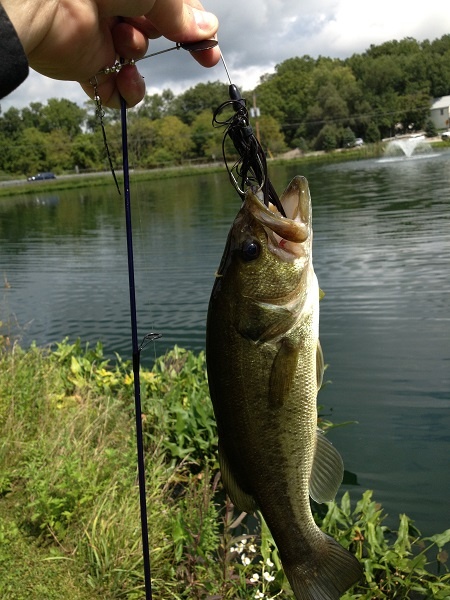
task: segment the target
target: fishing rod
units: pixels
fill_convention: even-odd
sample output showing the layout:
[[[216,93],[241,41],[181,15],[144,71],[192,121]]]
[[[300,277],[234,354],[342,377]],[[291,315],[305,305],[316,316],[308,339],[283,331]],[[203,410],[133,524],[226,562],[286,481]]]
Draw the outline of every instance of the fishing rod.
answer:
[[[123,184],[126,233],[129,295],[132,350],[132,364],[134,384],[135,416],[138,476],[142,548],[144,579],[145,600],[152,600],[152,583],[146,495],[145,460],[142,421],[140,372],[140,362],[141,352],[147,344],[160,338],[161,334],[152,332],[146,335],[140,345],[138,341],[137,306],[136,300],[132,221],[130,180],[129,173],[127,108],[125,100],[121,97],[121,105],[122,161],[124,180]],[[178,43],[175,47],[148,55],[144,59],[176,49],[182,48],[192,52],[200,51],[211,48],[217,45],[217,41],[213,40],[187,44]],[[100,97],[96,88],[98,84],[96,77],[94,90],[97,114],[100,119],[106,151],[116,186],[120,195],[120,191],[107,144]],[[124,62],[116,62],[114,71],[110,70],[107,72],[116,72],[123,66]],[[106,74],[106,68],[102,71]]]
[[[222,52],[221,59],[229,81],[229,99],[220,105],[214,112],[212,124],[216,127],[225,127],[222,145],[223,158],[231,181],[242,200],[248,188],[261,190],[267,207],[271,202],[285,217],[283,208],[268,176],[265,154],[250,125],[246,102],[237,88],[232,82]],[[135,418],[138,476],[145,600],[152,600],[152,582],[146,496],[145,463],[142,420],[140,373],[140,364],[141,352],[147,344],[162,337],[159,333],[149,332],[139,345],[138,338],[137,309],[136,297],[131,204],[128,145],[127,108],[125,100],[121,98],[120,113],[121,117],[123,182],[127,254],[132,354],[132,365],[134,381]],[[190,52],[203,51],[217,46],[217,40],[206,40],[192,43],[178,43],[173,47],[147,55],[137,60],[120,60],[102,70],[98,74],[118,73],[127,63],[133,65],[138,61],[182,48]],[[96,114],[102,130],[104,145],[110,168],[119,194],[121,193],[107,141],[104,120],[104,112],[98,90],[97,75],[90,80],[94,88],[94,101],[96,105]],[[227,136],[231,139],[239,157],[231,168],[226,157],[225,145]],[[224,120],[220,118],[223,111],[230,106],[233,111],[232,116]]]
[[[145,600],[152,600],[152,590],[150,556],[146,497],[145,464],[142,422],[141,393],[140,378],[140,352],[141,348],[138,343],[137,316],[134,268],[134,259],[131,214],[131,201],[128,154],[126,101],[121,97],[122,158],[124,179],[124,199],[126,230],[129,289],[132,347],[132,365],[134,380],[135,417],[139,491],[141,524],[142,550],[144,570]],[[152,335],[155,340],[159,338],[161,334],[149,334],[145,337]]]

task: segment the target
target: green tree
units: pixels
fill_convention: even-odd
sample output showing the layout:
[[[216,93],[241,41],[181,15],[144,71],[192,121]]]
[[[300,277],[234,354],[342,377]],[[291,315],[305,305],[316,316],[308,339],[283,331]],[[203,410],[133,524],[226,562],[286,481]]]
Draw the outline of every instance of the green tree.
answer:
[[[65,99],[57,99],[53,98],[48,100],[47,104],[41,109],[41,123],[38,128],[44,132],[50,132],[56,129],[61,129],[67,132],[71,139],[81,132],[81,127],[86,117],[86,112],[75,103]]]
[[[312,103],[311,92],[312,76],[317,62],[308,55],[301,58],[291,58],[276,66],[274,74],[262,78],[261,83],[257,86],[256,91],[259,106],[263,115],[270,115],[276,119],[285,133],[287,143],[291,146],[291,142],[299,125],[305,121],[308,110]]]
[[[427,137],[432,137],[437,136],[438,132],[434,123],[431,119],[428,119],[425,125],[425,132]]]
[[[86,133],[77,135],[72,142],[70,150],[70,158],[73,168],[77,168],[80,170],[93,170],[101,168],[100,150],[94,134],[90,133]]]
[[[278,121],[273,117],[269,115],[262,115],[259,120],[259,127],[262,147],[270,153],[273,154],[283,152],[286,148],[285,140],[280,128]]]
[[[67,131],[60,129],[55,129],[44,136],[46,148],[46,170],[59,172],[70,169],[74,167],[71,156],[71,140]]]
[[[216,81],[217,82],[200,83],[175,98],[173,103],[172,114],[177,117],[184,123],[190,125],[200,113],[207,109],[213,111],[221,104],[229,99],[228,90],[228,86],[222,82]]]
[[[354,133],[351,128],[348,127],[344,129],[342,139],[342,143],[343,147],[351,147],[354,145],[356,137]]]
[[[418,93],[401,95],[398,99],[398,109],[401,115],[400,120],[403,123],[405,130],[411,125],[413,130],[418,130],[423,128],[429,116],[429,108],[430,104],[429,99],[429,95],[425,92]]]
[[[50,165],[47,158],[48,146],[45,134],[34,127],[24,129],[11,147],[10,152],[10,170],[14,173],[20,173],[24,175],[30,175],[37,172],[49,170]]]
[[[221,146],[222,146],[223,130],[212,127],[212,110],[206,109],[197,115],[190,128],[191,137],[193,145],[193,151],[196,156],[202,158],[215,159],[221,155],[222,151]]]
[[[0,132],[6,136],[10,139],[14,139],[18,137],[25,127],[21,117],[21,113],[18,109],[14,107],[10,107],[0,118]]]
[[[150,157],[153,161],[159,152],[159,159],[155,162],[161,162],[161,156],[164,156],[165,161],[176,162],[178,163],[189,156],[191,149],[192,151],[193,144],[191,139],[189,127],[176,116],[169,116],[155,122],[155,149]]]
[[[173,110],[173,106],[175,98],[174,94],[170,89],[166,89],[160,94],[146,95],[144,98],[142,103],[137,110],[137,115],[139,118],[144,117],[148,118],[152,120],[156,120],[164,117],[170,115]]]
[[[129,150],[132,164],[142,167],[148,167],[152,162],[151,157],[156,148],[157,142],[158,121],[154,121],[147,117],[139,117],[134,119],[130,122],[128,138],[129,144]]]
[[[365,140],[368,142],[375,143],[381,140],[381,137],[379,129],[377,125],[372,121],[367,125],[365,135]]]
[[[342,133],[338,127],[334,124],[325,124],[317,137],[315,144],[316,149],[320,150],[329,151],[335,150],[337,148],[341,145]]]
[[[40,102],[31,102],[28,107],[24,107],[21,111],[21,117],[24,127],[33,127],[37,129],[42,129],[42,112],[44,105]]]

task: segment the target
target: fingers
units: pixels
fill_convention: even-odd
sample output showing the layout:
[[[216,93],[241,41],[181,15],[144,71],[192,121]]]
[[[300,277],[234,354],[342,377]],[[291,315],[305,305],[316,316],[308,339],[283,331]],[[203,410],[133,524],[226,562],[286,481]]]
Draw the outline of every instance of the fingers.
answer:
[[[161,35],[173,41],[186,42],[195,41],[212,37],[216,34],[218,27],[218,22],[216,17],[211,13],[204,11],[200,3],[195,0],[190,0],[189,4],[179,0],[156,0],[152,10],[145,14],[153,27],[157,29]]]
[[[162,36],[176,42],[192,42],[214,38],[218,28],[217,18],[211,13],[205,12],[199,0],[97,0],[99,14],[103,19],[121,15],[121,21],[114,19],[115,23],[111,28],[112,43],[116,54],[126,59],[139,59],[147,53],[148,40]],[[129,107],[136,105],[145,96],[145,85],[143,80],[135,66],[126,66],[119,73],[99,76],[97,90],[104,106],[115,108],[120,108],[120,95],[124,98]],[[201,66],[210,67],[216,64],[220,58],[220,51],[218,47],[203,51],[190,53]],[[92,85],[82,84],[83,88],[89,96],[93,97],[94,93]]]
[[[156,0],[95,0],[98,7],[98,11],[101,17],[111,17],[119,15],[123,17],[136,17],[148,13],[153,7]]]
[[[135,66],[127,65],[122,68],[118,74],[97,75],[98,86],[97,91],[104,106],[111,108],[120,108],[120,96],[124,98],[128,107],[134,106],[142,100],[145,94],[145,83]],[[142,32],[126,22],[119,22],[112,27],[111,32],[113,43],[117,55],[125,59],[138,59],[145,55],[148,47],[148,39]],[[94,92],[93,87],[82,84],[83,89],[93,98]]]
[[[101,99],[102,105],[109,108],[119,109],[121,105],[120,98],[123,97],[128,107],[132,107],[139,103],[143,98],[145,94],[145,83],[136,66],[126,65],[116,74],[102,75],[97,77],[98,83],[97,92]],[[95,92],[93,84],[86,84],[82,83],[81,86],[89,97],[94,98]]]
[[[114,46],[118,56],[129,59],[135,59],[142,58],[145,54],[148,48],[148,39],[140,30],[125,22],[119,22],[113,27],[111,32]]]
[[[116,78],[117,94],[117,99],[114,95],[112,99],[115,104],[117,101],[120,108],[120,97],[123,97],[128,107],[132,107],[139,103],[145,96],[146,88],[144,80],[136,67],[124,67],[118,74]]]
[[[217,47],[206,50],[197,52],[191,52],[191,55],[201,66],[209,68],[217,64],[220,59],[220,51],[219,46],[215,46]]]

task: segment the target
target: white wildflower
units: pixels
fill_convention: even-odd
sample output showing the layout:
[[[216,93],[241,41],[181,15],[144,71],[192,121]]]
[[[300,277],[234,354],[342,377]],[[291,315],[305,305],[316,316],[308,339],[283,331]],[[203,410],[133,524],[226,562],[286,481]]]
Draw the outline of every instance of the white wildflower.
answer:
[[[269,567],[273,567],[274,565],[274,563],[269,559],[271,558],[267,558],[266,561],[266,565]]]
[[[249,551],[250,552],[254,554],[256,553],[256,548],[254,544],[251,544],[248,549]]]
[[[249,557],[248,558],[244,552],[241,557],[242,564],[245,566],[249,565],[251,563],[251,559]]]
[[[274,581],[275,577],[271,575],[266,570],[263,575],[265,580],[268,582],[270,582]]]
[[[255,599],[261,599],[265,597],[265,596],[261,591],[257,591],[255,594]]]
[[[258,573],[254,573],[250,578],[250,582],[255,583],[257,583],[259,580],[259,575]]]
[[[246,541],[244,540],[240,542],[239,543],[237,549],[236,547],[236,552],[240,554],[242,553],[245,548],[245,545]]]

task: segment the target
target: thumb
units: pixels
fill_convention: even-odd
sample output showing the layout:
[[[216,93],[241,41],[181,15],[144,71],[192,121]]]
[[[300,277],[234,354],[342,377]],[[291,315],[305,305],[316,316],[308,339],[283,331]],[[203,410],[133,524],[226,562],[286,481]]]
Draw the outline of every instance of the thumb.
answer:
[[[195,0],[190,0],[189,4],[181,0],[157,0],[153,8],[146,16],[150,20],[152,25],[162,35],[168,39],[175,41],[190,42],[213,37],[216,33],[218,28],[218,21],[215,15],[209,12],[203,10],[202,5]]]

